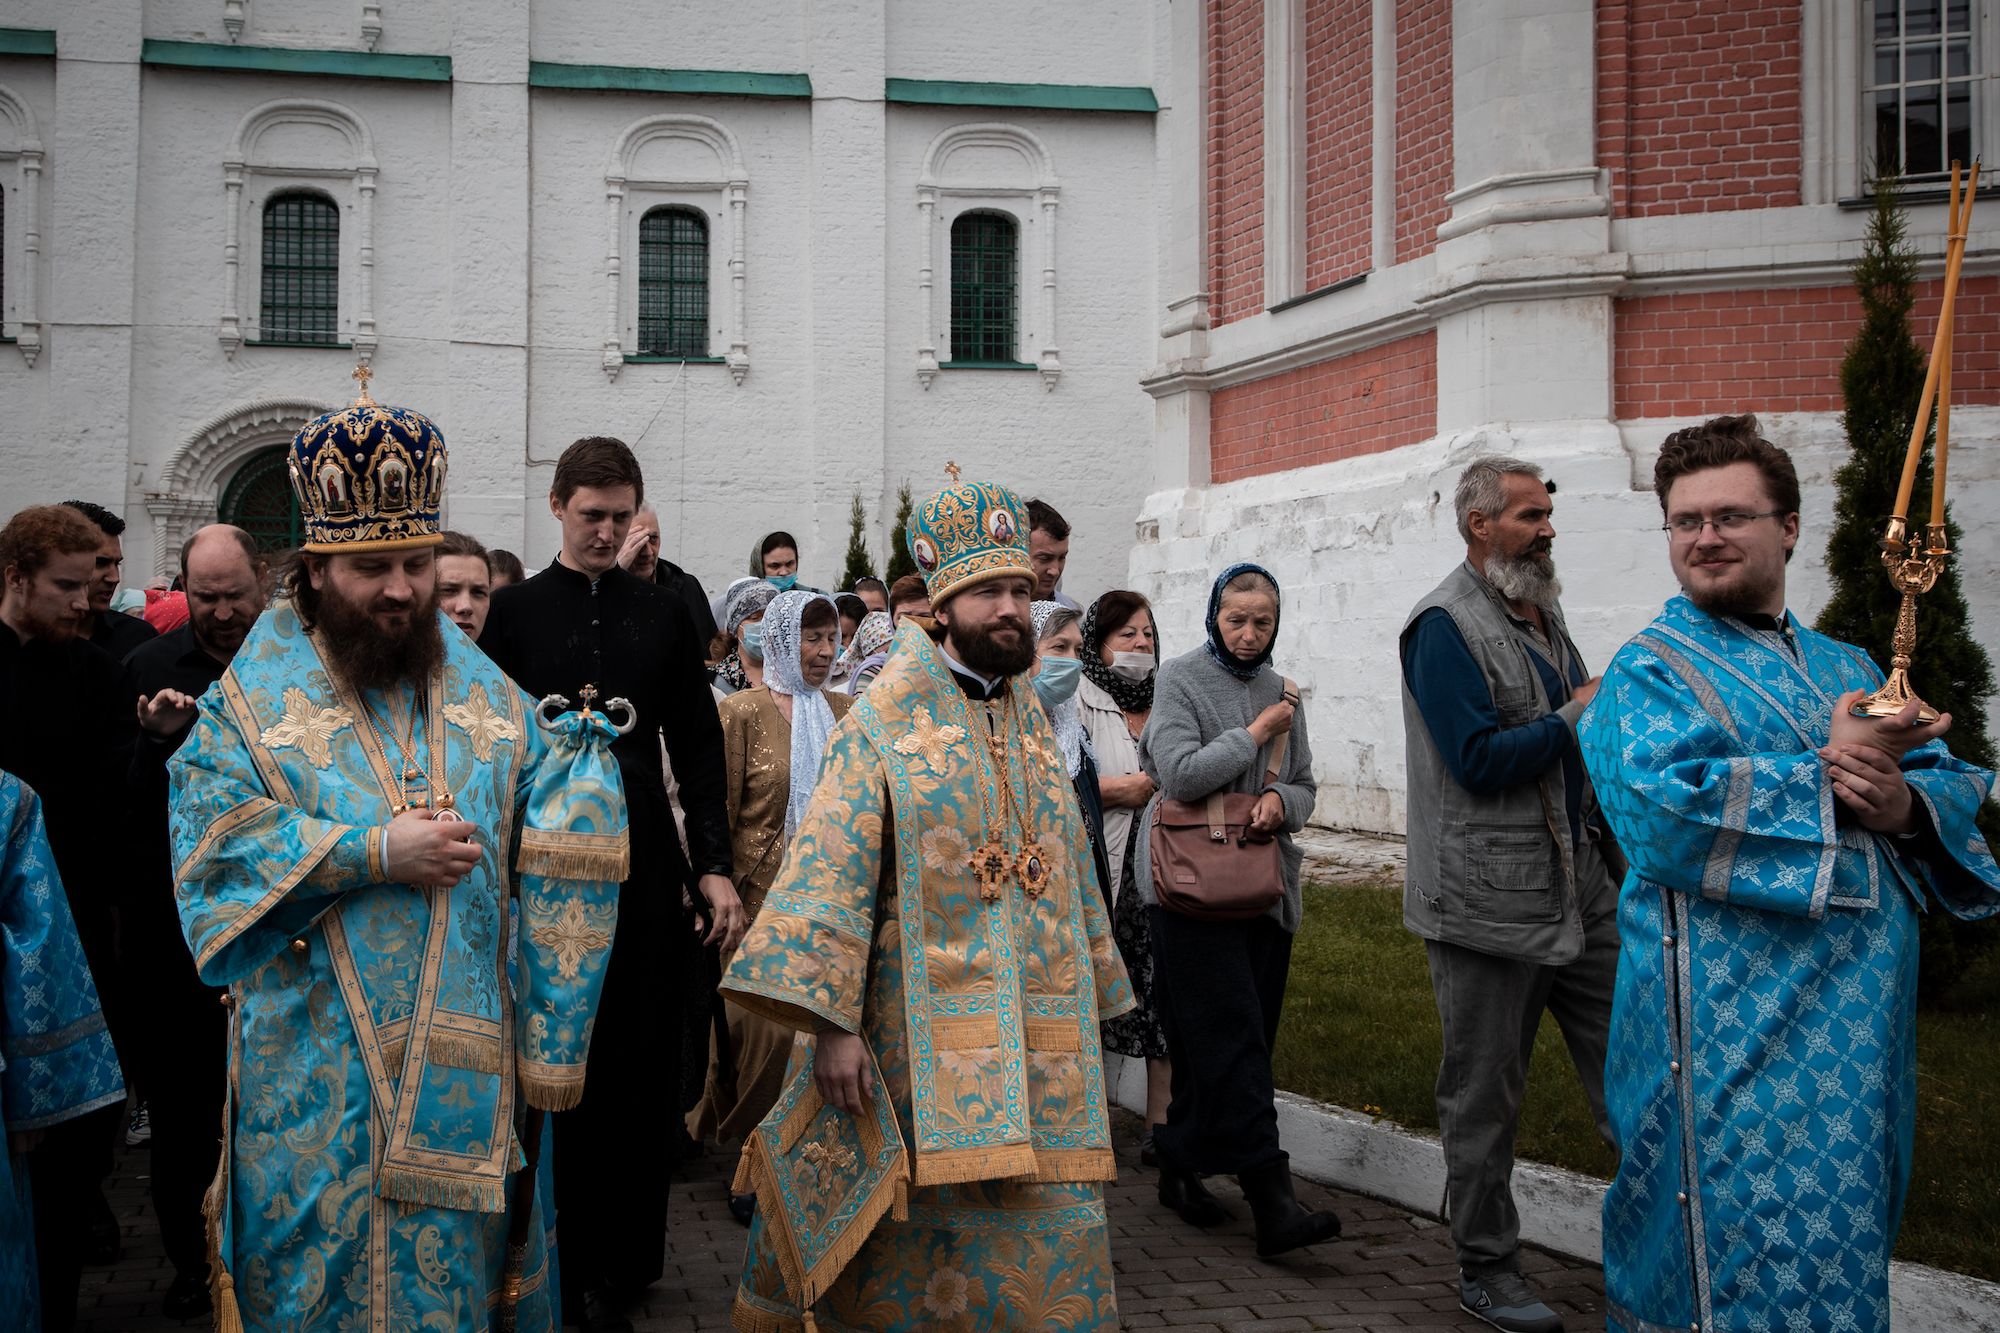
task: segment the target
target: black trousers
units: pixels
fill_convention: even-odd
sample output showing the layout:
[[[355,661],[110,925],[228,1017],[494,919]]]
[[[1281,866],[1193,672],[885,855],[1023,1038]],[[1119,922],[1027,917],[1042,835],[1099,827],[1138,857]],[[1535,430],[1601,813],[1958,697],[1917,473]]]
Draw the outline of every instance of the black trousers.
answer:
[[[142,1068],[152,1134],[150,1143],[151,1193],[167,1257],[179,1275],[206,1276],[208,1255],[203,1201],[219,1165],[227,1072],[229,1014],[221,1002],[224,991],[201,984],[183,941],[177,937],[150,941],[148,1032]]]
[[[585,1088],[579,1106],[552,1116],[555,1187],[565,1318],[580,1319],[585,1292],[633,1293],[663,1276],[671,1168],[679,1152],[681,1015],[685,975],[662,959],[681,959],[680,939],[689,928],[676,891],[669,900],[666,875],[635,875],[620,888],[620,912],[588,1054]]]
[[[1153,907],[1148,909],[1155,968],[1154,1002],[1164,1027],[1171,1064],[1171,1099],[1166,1123],[1154,1131],[1155,1146],[1164,1164],[1204,1174],[1236,1174],[1284,1157],[1278,1135],[1271,1061],[1289,969],[1293,937],[1268,916],[1245,922],[1201,922]]]
[[[43,1333],[65,1333],[74,1327],[88,1227],[102,1207],[101,1183],[112,1156],[112,1141],[125,1125],[125,1103],[121,1101],[49,1127],[37,1147],[28,1156]]]

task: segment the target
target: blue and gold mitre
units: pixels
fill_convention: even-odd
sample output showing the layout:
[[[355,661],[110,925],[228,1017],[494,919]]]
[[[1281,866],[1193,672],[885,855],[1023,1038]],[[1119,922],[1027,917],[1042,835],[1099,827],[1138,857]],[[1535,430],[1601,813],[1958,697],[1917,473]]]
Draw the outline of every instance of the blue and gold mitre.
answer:
[[[440,516],[448,453],[441,433],[427,417],[410,409],[377,404],[366,389],[371,373],[365,365],[353,372],[362,389],[353,406],[322,415],[307,424],[294,438],[289,459],[289,478],[306,528],[302,550],[320,554],[405,549],[439,544],[443,537]]]
[[[933,609],[957,592],[992,578],[1034,575],[1028,547],[1028,523],[1024,505],[1012,491],[992,484],[960,482],[956,464],[946,465],[953,484],[915,507],[906,525],[909,551],[924,579]]]

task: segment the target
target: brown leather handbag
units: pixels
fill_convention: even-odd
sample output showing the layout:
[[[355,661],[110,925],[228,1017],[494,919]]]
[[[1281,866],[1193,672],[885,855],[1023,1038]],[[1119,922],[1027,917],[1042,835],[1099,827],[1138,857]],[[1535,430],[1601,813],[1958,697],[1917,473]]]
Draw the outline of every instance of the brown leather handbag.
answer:
[[[1253,831],[1249,826],[1259,795],[1217,791],[1198,803],[1163,799],[1156,803],[1149,835],[1155,900],[1162,909],[1194,919],[1217,922],[1247,920],[1262,916],[1281,900],[1286,883],[1282,847],[1275,835]],[[1264,786],[1278,782],[1288,747],[1289,732],[1279,737],[1270,759]],[[1297,705],[1297,694],[1291,681],[1285,680],[1283,698]]]

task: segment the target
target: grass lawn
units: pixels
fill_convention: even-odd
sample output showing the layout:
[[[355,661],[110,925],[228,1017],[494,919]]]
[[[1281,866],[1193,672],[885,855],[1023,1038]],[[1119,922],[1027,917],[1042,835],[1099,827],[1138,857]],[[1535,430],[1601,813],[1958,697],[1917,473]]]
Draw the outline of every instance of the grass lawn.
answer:
[[[1436,1133],[1434,1090],[1441,1035],[1422,941],[1403,930],[1400,891],[1364,886],[1308,886],[1304,925],[1296,942],[1275,1071],[1279,1087],[1375,1115],[1410,1128]],[[2000,1032],[2000,958],[1990,953],[1983,966],[1944,998],[1946,1007],[1919,1013],[1919,1074],[1915,1169],[1896,1257],[2000,1280],[2000,1083],[1995,1034]],[[1545,1020],[1537,1038],[1516,1155],[1609,1179],[1616,1156],[1598,1137],[1572,1064],[1553,1020]]]

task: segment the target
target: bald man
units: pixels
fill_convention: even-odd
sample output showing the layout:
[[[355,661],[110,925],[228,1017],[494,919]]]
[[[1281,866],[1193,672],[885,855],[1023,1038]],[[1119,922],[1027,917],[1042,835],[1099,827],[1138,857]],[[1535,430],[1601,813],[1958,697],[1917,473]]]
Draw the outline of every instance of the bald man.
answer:
[[[219,992],[199,983],[175,911],[169,832],[167,762],[190,730],[198,699],[223,673],[266,604],[267,565],[248,532],[220,523],[198,530],[181,549],[181,570],[191,618],[185,625],[135,648],[126,659],[127,697],[134,699],[140,730],[128,772],[140,858],[130,878],[134,894],[121,908],[125,958],[148,1021],[141,1068],[130,1072],[148,1103],[151,1123],[152,1192],[167,1254],[177,1273],[163,1299],[164,1314],[186,1320],[210,1309],[202,1196],[216,1170],[226,1069],[227,1016]]]

